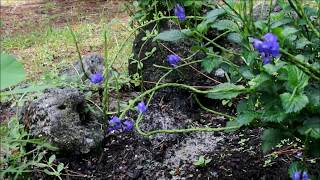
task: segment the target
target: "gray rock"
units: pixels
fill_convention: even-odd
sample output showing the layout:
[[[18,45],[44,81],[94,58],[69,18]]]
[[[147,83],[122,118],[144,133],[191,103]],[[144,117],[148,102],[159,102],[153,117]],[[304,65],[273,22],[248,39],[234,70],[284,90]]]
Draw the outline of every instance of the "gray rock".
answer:
[[[99,119],[103,116],[88,110],[84,95],[84,94],[75,89],[69,89],[54,89],[46,90],[42,96],[31,102],[26,103],[20,114],[20,118],[29,130],[30,134],[35,137],[40,137],[47,138],[49,142],[58,147],[61,151],[65,151],[77,154],[83,154],[88,152],[102,142],[104,135],[101,125],[99,123]]]
[[[89,77],[93,74],[97,72],[103,73],[104,69],[104,59],[101,55],[94,53],[92,54],[90,54],[83,57],[82,60],[85,72]],[[71,68],[67,69],[60,73],[60,76],[65,76],[69,77],[76,76],[80,75],[82,77],[84,73],[83,72],[81,66],[80,60],[79,60],[73,64]]]

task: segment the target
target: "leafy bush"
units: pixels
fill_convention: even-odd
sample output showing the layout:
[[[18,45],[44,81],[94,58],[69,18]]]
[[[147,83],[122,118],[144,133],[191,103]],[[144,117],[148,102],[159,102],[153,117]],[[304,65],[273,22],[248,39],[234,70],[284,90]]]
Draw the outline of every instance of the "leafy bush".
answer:
[[[151,94],[150,100],[154,92],[164,87],[175,87],[188,89],[196,93],[206,94],[209,99],[235,99],[239,102],[237,106],[237,116],[235,121],[229,121],[227,128],[202,128],[170,130],[160,130],[149,132],[140,131],[139,124],[141,120],[141,114],[135,124],[136,129],[142,134],[148,136],[158,133],[170,133],[200,131],[213,131],[230,129],[248,126],[256,126],[265,128],[262,138],[262,147],[264,152],[269,151],[284,139],[288,139],[304,144],[304,154],[308,157],[320,157],[320,151],[320,39],[320,28],[318,0],[305,4],[300,1],[292,0],[277,0],[277,7],[281,11],[273,11],[274,7],[272,0],[266,8],[261,4],[254,7],[254,0],[242,1],[224,0],[220,3],[209,3],[209,1],[174,1],[140,0],[135,2],[138,10],[134,18],[141,28],[152,21],[158,22],[165,20],[180,24],[181,29],[161,32],[154,37],[153,41],[177,41],[187,37],[199,43],[191,49],[195,52],[202,51],[208,56],[200,61],[204,71],[209,73],[218,68],[222,68],[227,76],[227,82],[214,86],[208,91],[202,91],[186,85],[172,83],[161,85],[146,91],[129,104],[131,107],[145,96]],[[289,171],[291,177],[295,178],[296,174],[303,171],[307,174],[306,166],[300,161],[295,171]],[[175,63],[169,73],[187,63],[193,63],[188,61],[189,57],[179,57],[180,66]],[[223,37],[229,43],[218,43]],[[173,60],[171,54],[168,63],[169,67]],[[120,117],[121,118],[126,114],[125,110]],[[172,17],[174,13],[178,17]],[[212,32],[218,32],[217,36]],[[186,20],[182,17],[186,16]]]

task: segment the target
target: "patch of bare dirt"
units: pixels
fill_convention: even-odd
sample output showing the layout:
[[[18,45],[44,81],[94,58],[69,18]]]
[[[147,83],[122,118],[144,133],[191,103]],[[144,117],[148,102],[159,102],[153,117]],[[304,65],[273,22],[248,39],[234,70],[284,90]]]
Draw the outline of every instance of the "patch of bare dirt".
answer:
[[[43,29],[44,26],[58,27],[62,26],[75,24],[79,22],[97,22],[103,18],[108,19],[117,18],[126,21],[128,17],[124,9],[123,4],[127,1],[121,0],[33,0],[26,2],[13,4],[13,3],[8,4],[2,3],[1,6],[1,22],[0,33],[3,35],[14,35],[17,33],[26,33]]]

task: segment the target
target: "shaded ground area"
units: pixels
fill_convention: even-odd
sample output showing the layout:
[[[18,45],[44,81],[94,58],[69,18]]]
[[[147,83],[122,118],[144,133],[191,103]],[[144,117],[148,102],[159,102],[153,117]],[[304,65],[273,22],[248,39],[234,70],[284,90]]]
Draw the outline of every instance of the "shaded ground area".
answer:
[[[261,152],[261,129],[244,129],[229,133],[225,132],[205,133],[167,134],[161,134],[148,138],[144,138],[139,134],[136,131],[128,134],[120,133],[109,134],[104,141],[101,147],[102,153],[98,150],[89,154],[80,156],[71,156],[64,154],[59,155],[58,161],[68,165],[64,177],[66,176],[72,179],[181,179],[288,179],[287,168],[294,158],[293,156],[281,155],[266,166],[265,162],[268,158]],[[222,117],[214,115],[201,110],[193,103],[189,93],[180,93],[165,90],[157,94],[147,113],[141,126],[142,130],[166,129],[194,127],[203,127],[206,125],[213,127],[225,127],[227,120]],[[197,167],[194,164],[201,155],[212,160],[204,167]],[[43,173],[37,172],[33,178],[37,179],[45,177]],[[135,112],[131,112],[129,116],[136,117]]]

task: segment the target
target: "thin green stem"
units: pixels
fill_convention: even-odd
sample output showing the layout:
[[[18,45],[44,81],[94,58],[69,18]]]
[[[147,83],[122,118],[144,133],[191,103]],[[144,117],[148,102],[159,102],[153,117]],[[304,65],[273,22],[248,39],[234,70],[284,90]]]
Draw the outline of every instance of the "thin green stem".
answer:
[[[85,71],[84,66],[82,59],[81,53],[78,45],[78,42],[74,33],[71,27],[69,25],[68,27],[71,34],[76,47],[76,50],[80,61],[80,65],[81,69],[83,72],[86,78],[89,79],[89,77]]]
[[[204,106],[199,100],[195,94],[194,96],[193,96],[196,101],[200,107],[206,111],[210,112],[214,114],[226,117],[230,119],[231,120],[235,120],[236,118],[236,117],[223,113],[212,110]]]
[[[107,113],[109,110],[109,82],[110,70],[108,57],[107,42],[107,31],[105,31],[104,34],[104,59],[105,59],[104,63],[105,69],[103,74],[104,74],[105,79],[104,84],[103,99],[102,101],[104,118],[103,123],[104,126],[106,126],[107,121],[107,117],[108,117]]]

